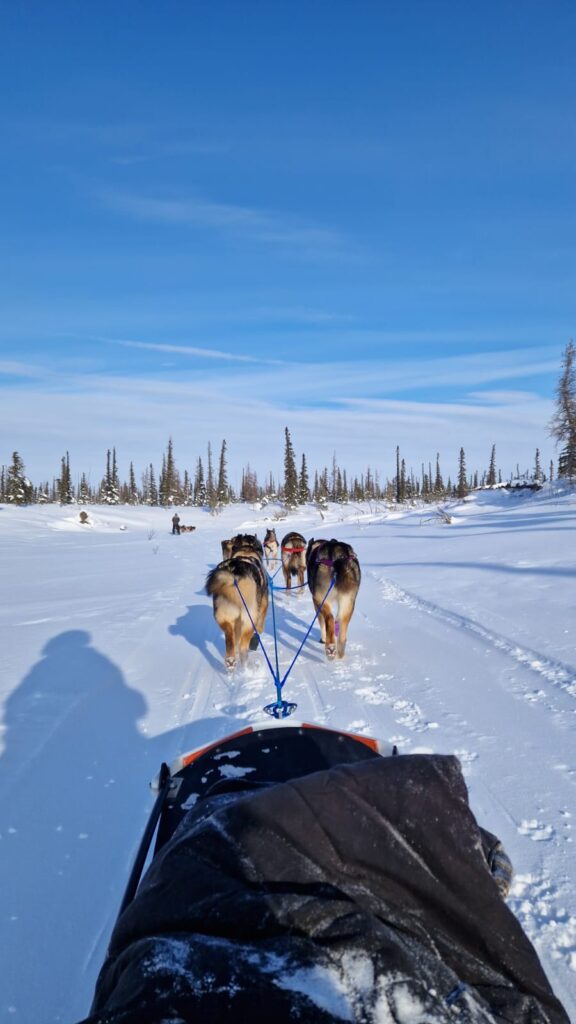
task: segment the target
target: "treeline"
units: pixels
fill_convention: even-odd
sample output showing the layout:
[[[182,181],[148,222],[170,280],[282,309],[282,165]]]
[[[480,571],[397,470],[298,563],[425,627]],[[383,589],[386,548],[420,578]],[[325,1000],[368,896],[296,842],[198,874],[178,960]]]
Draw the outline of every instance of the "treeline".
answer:
[[[397,446],[395,475],[381,482],[377,472],[369,468],[359,476],[350,477],[333,456],[332,466],[315,471],[311,480],[305,453],[298,464],[288,428],[284,430],[284,479],[276,482],[271,473],[262,484],[248,464],[243,470],[240,491],[236,495],[228,480],[226,440],[222,442],[217,468],[214,463],[211,444],[208,444],[205,465],[199,456],[193,473],[177,470],[171,438],[168,443],[159,474],[150,463],[138,481],[131,461],[127,480],[120,481],[115,447],[107,451],[105,471],[101,480],[94,486],[83,472],[74,486],[68,451],[62,458],[59,477],[35,485],[26,476],[24,462],[18,451],[13,452],[11,463],[0,470],[0,502],[19,504],[55,502],[65,504],[79,503],[205,506],[214,509],[234,501],[252,502],[276,499],[292,508],[313,501],[317,503],[380,500],[403,502],[414,500],[441,501],[451,497],[464,498],[472,489],[502,485],[502,476],[496,464],[496,445],[492,446],[489,463],[483,471],[467,472],[464,448],[459,450],[457,479],[444,481],[438,452],[434,463],[422,464],[419,474],[408,468]],[[558,459],[557,477],[576,482],[576,348],[571,340],[564,351],[562,369],[556,392],[556,409],[549,426],[550,433],[561,447]],[[519,467],[507,483],[539,487],[546,479],[537,448],[532,469],[521,474]],[[554,479],[554,465],[550,461],[548,479]]]
[[[168,442],[159,472],[150,462],[137,480],[133,462],[129,465],[128,479],[120,480],[115,447],[106,452],[104,475],[94,486],[82,472],[74,484],[69,452],[62,456],[59,477],[35,484],[27,477],[23,460],[19,452],[13,452],[11,462],[0,469],[0,502],[22,505],[36,503],[172,506],[195,506],[216,509],[232,502],[282,501],[288,508],[312,502],[321,505],[331,501],[340,503],[370,501],[406,502],[412,500],[441,501],[451,497],[463,497],[472,490],[502,484],[502,475],[496,465],[496,449],[493,445],[487,469],[467,474],[464,448],[460,448],[458,473],[455,480],[443,476],[439,452],[433,463],[422,464],[419,474],[408,468],[399,447],[396,448],[396,471],[394,476],[380,479],[378,472],[368,467],[364,473],[352,476],[339,465],[335,454],[331,466],[310,474],[305,453],[297,460],[288,428],[285,428],[284,478],[277,481],[270,472],[262,483],[248,464],[243,470],[239,492],[235,492],[228,479],[227,442],[223,441],[216,465],[209,443],[205,460],[198,458],[193,472],[177,468],[172,438]],[[533,468],[520,474],[519,466],[508,482],[541,485],[547,478],[540,465],[540,452],[536,450]],[[553,478],[554,466],[550,463],[548,478]]]

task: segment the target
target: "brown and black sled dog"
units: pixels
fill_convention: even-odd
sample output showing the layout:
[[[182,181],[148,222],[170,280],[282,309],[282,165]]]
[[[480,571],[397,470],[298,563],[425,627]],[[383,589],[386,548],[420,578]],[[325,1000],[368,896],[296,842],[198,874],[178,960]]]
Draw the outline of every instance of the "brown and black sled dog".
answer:
[[[246,534],[235,534],[232,538],[221,541],[223,559],[227,559],[242,548],[249,548],[255,551],[260,555],[261,559],[264,557],[264,548],[256,535]]]
[[[291,576],[297,576],[299,586],[303,586],[306,567],[306,540],[299,532],[289,532],[283,539],[281,543],[281,561],[287,591],[291,589]]]
[[[232,539],[233,553],[213,569],[206,578],[206,593],[212,597],[214,616],[225,636],[225,664],[227,669],[233,669],[237,663],[245,660],[249,649],[253,649],[253,639],[257,642],[254,625],[259,633],[263,631],[268,605],[268,584],[262,561],[262,544],[252,535],[240,535]]]
[[[349,544],[334,539],[328,540],[319,540],[311,539],[308,543],[306,554],[306,563],[308,584],[316,610],[320,609],[318,616],[322,641],[325,645],[325,653],[330,660],[344,657],[349,623],[353,613],[361,579],[361,570],[356,554]],[[329,591],[332,580],[334,584]]]
[[[264,556],[270,568],[275,569],[278,556],[278,549],[279,547],[275,529],[267,529],[263,544]]]

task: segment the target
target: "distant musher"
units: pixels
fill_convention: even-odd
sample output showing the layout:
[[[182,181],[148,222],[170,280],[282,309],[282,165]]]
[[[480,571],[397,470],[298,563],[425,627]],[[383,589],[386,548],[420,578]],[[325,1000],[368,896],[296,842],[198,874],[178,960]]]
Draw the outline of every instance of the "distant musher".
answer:
[[[172,518],[172,534],[180,534],[180,518],[178,514],[179,513],[175,513]]]

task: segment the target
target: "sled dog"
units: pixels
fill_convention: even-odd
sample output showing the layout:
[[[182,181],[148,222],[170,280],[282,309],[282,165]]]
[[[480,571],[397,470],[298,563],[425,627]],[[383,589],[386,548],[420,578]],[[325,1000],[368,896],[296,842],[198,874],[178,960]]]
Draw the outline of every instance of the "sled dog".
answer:
[[[294,532],[289,532],[283,539],[281,543],[281,561],[287,591],[291,589],[291,577],[296,575],[299,586],[303,586],[306,566],[306,540],[300,533]]]
[[[308,584],[318,616],[322,641],[325,645],[325,653],[330,660],[344,657],[349,623],[352,616],[361,579],[361,573],[357,556],[349,544],[334,539],[328,540],[319,540],[311,539],[308,543],[306,553],[306,563]],[[329,591],[332,580],[334,584]]]
[[[276,536],[275,529],[267,529],[263,544],[265,560],[273,570],[275,568],[278,556],[278,541]]]
[[[212,596],[214,618],[224,633],[225,643],[225,664],[227,669],[232,670],[238,662],[244,662],[249,649],[253,649],[257,643],[254,625],[259,633],[263,631],[268,605],[268,585],[262,562],[262,545],[255,537],[260,551],[248,543],[243,546],[240,541],[230,557],[222,561],[208,574],[205,585],[207,594]]]
[[[242,548],[247,548],[256,552],[262,559],[264,556],[264,551],[261,543],[256,535],[246,534],[238,534],[229,539],[222,540],[221,544],[223,559],[229,559],[234,554]]]

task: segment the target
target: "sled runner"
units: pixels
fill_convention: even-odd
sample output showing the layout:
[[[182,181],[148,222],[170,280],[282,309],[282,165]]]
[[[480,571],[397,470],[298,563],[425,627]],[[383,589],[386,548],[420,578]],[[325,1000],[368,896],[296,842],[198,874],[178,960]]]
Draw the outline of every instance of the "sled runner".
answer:
[[[477,825],[457,758],[432,754],[394,756],[396,749],[367,737],[292,722],[248,728],[163,766],[154,784],[157,797],[125,895],[86,1024],[218,1024],[225,1021],[253,1024],[330,1024],[344,1020],[366,1024],[505,1024],[570,1024],[552,991],[535,951],[503,899],[493,872],[498,839]]]

